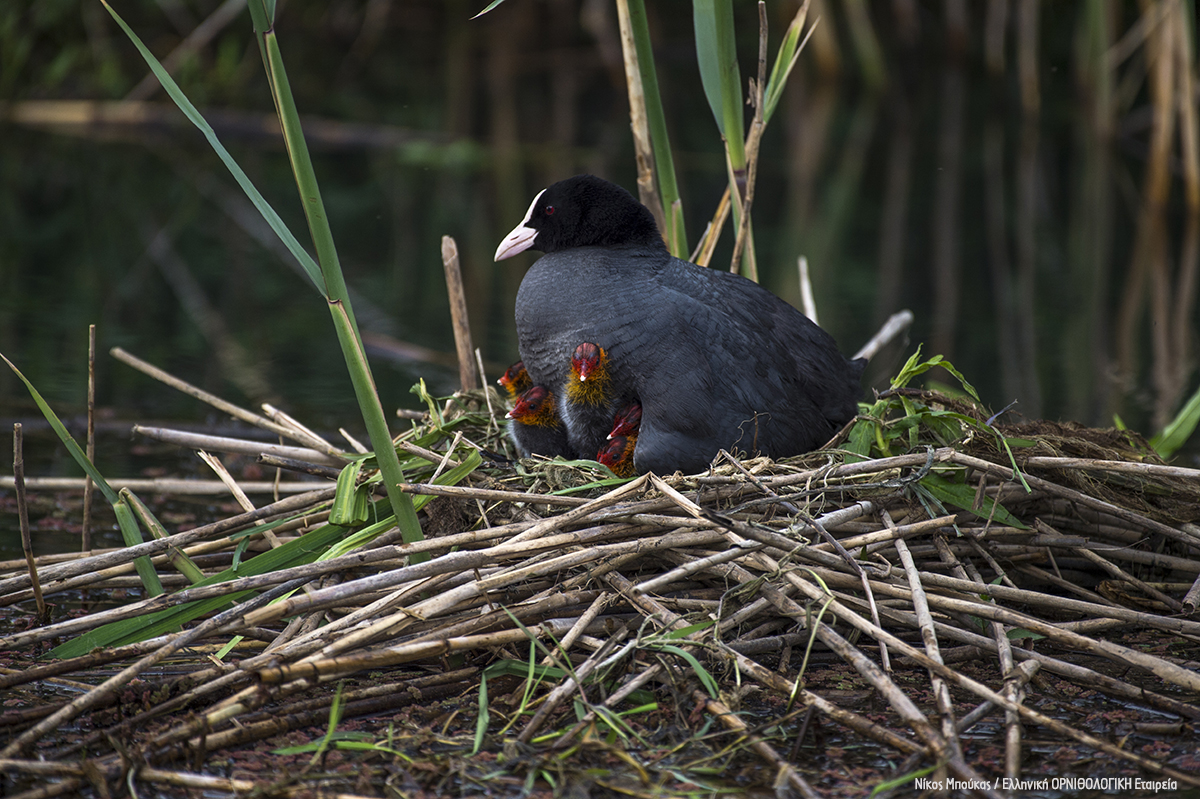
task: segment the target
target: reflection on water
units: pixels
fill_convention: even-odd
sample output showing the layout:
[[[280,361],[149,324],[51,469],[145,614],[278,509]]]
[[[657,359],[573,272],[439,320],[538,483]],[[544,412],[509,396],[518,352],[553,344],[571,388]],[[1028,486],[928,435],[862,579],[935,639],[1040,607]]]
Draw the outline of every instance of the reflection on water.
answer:
[[[808,257],[823,323],[850,353],[893,311],[907,306],[917,313],[909,344],[874,366],[869,376],[880,387],[917,342],[952,359],[996,409],[1016,399],[1018,413],[1110,425],[1114,415],[1151,434],[1195,388],[1197,223],[1183,199],[1195,189],[1184,135],[1195,104],[1171,105],[1186,73],[1154,57],[1175,47],[1167,3],[1148,3],[1143,26],[1132,8],[1021,3],[921,5],[872,4],[871,31],[828,6],[765,139],[754,212],[762,282],[797,303],[796,258]],[[0,162],[5,191],[0,222],[0,346],[60,408],[77,411],[84,397],[87,324],[99,327],[99,403],[126,417],[205,417],[207,410],[102,355],[118,345],[238,403],[270,400],[317,424],[353,423],[353,397],[324,304],[272,239],[211,151],[156,93],[142,106],[113,104],[104,111],[127,121],[101,126],[61,122],[86,111],[53,100],[119,99],[144,76],[135,54],[105,17],[84,20],[111,38],[101,50],[81,48],[55,81],[37,56],[48,43],[35,40],[23,85],[5,85],[26,124],[6,124]],[[490,254],[536,190],[570,173],[591,170],[633,188],[633,162],[614,11],[600,0],[510,3],[479,20],[467,21],[478,3],[424,1],[399,5],[344,3],[322,17],[285,7],[279,31],[299,106],[309,112],[318,173],[361,325],[367,330],[443,354],[454,352],[438,247],[443,233],[459,240],[475,341],[496,369],[515,359],[512,300],[529,257],[495,266]],[[183,84],[211,113],[226,144],[295,231],[304,230],[292,179],[271,128],[256,51],[239,17],[182,69]],[[726,181],[720,147],[699,83],[686,5],[650,2],[659,74],[693,241],[715,208]],[[408,386],[423,375],[436,393],[454,389],[454,366],[408,360],[386,347],[372,350],[385,405],[417,406]],[[162,56],[182,36],[154,12],[131,21]],[[0,374],[0,417],[32,414],[22,387],[6,371]],[[738,7],[744,75],[754,48],[752,9]],[[773,47],[795,4],[772,7]],[[726,232],[712,263],[728,264],[733,237]]]

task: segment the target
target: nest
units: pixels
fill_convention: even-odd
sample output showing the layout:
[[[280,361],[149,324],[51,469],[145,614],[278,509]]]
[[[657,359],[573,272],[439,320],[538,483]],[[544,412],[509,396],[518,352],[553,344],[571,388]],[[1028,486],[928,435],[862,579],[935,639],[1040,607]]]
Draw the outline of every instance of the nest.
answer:
[[[596,464],[508,460],[498,397],[476,391],[438,404],[397,443],[409,459],[405,491],[419,500],[425,541],[403,543],[383,498],[358,523],[328,524],[335,489],[323,486],[240,515],[122,550],[40,564],[33,575],[12,565],[0,578],[0,598],[8,608],[1,761],[10,795],[107,794],[130,784],[186,797],[216,791],[287,797],[326,788],[362,795],[470,795],[556,789],[662,795],[772,789],[779,795],[838,796],[933,786],[998,796],[1002,785],[1032,786],[1087,752],[1103,760],[1104,776],[1200,786],[1194,725],[1200,714],[1196,608],[1200,590],[1199,473],[1158,463],[1144,442],[1128,433],[1057,425],[991,429],[975,407],[938,394],[909,394],[905,407],[980,421],[909,429],[894,415],[875,419],[905,451],[865,458],[852,431],[818,453],[776,461],[723,453],[706,474],[616,478]],[[43,593],[104,589],[145,556],[164,573],[181,552],[218,580],[40,625],[30,601],[35,577]],[[364,477],[358,495],[376,490]]]

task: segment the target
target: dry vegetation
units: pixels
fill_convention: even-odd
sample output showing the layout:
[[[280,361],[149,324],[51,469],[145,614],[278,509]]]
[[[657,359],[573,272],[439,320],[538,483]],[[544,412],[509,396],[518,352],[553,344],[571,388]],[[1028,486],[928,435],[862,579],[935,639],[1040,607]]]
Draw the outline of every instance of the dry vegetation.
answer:
[[[26,565],[7,562],[3,575],[3,779],[10,796],[112,795],[149,789],[163,794],[429,796],[490,794],[709,795],[750,790],[805,796],[857,796],[896,776],[909,791],[915,777],[989,781],[1075,773],[1200,785],[1196,734],[1200,621],[1195,620],[1200,570],[1200,484],[1196,471],[1162,465],[1135,435],[1060,425],[994,429],[967,401],[903,389],[881,399],[848,435],[826,451],[778,462],[722,456],[708,474],[616,480],[586,463],[505,462],[499,398],[476,391],[438,402],[399,441],[427,540],[404,545],[389,520],[330,525],[333,482],[246,513],[125,549],[41,561],[36,570],[39,592],[59,603],[58,617],[41,624]],[[137,556],[147,555],[166,578],[182,552],[212,581],[124,604]],[[847,451],[865,430],[891,451],[904,442],[906,454],[862,459]],[[307,471],[337,476],[314,451]]]

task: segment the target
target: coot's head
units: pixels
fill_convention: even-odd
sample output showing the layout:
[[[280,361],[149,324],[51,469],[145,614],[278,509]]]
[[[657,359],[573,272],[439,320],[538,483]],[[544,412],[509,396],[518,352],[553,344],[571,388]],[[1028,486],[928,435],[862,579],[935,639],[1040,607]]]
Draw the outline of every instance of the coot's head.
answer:
[[[636,442],[636,436],[627,436],[621,435],[613,438],[598,452],[596,460],[607,467],[618,477],[632,477],[636,472],[633,458]]]
[[[530,426],[553,426],[558,424],[558,416],[552,394],[545,386],[535,385],[520,395],[513,408],[505,415],[509,418]]]
[[[566,400],[570,405],[597,406],[607,406],[611,401],[609,394],[611,383],[608,356],[604,348],[589,342],[578,345],[571,358],[570,365],[564,388]]]
[[[532,386],[532,381],[526,369],[523,361],[518,361],[510,366],[506,371],[497,381],[505,390],[508,394],[510,399],[514,401],[524,392]]]
[[[572,356],[571,363],[571,377],[577,377],[580,382],[586,381],[590,378],[597,379],[607,376],[607,354],[603,348],[593,343],[588,342],[578,345]]]
[[[665,248],[652,214],[628,192],[619,186],[591,175],[579,175],[556,183],[545,189],[534,198],[524,219],[500,244],[494,258],[499,261],[529,249],[534,249],[546,253],[586,246],[642,245],[657,248]]]
[[[607,438],[613,440],[620,436],[636,435],[639,429],[642,413],[642,408],[640,402],[634,401],[618,412],[614,419],[613,427]]]

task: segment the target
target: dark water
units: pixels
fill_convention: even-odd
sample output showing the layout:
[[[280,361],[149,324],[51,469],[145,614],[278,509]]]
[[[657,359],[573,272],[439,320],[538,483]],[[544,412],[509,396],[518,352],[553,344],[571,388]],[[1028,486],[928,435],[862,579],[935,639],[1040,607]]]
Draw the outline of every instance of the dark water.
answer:
[[[1116,415],[1148,436],[1196,389],[1194,288],[1188,289],[1182,167],[1175,134],[1165,207],[1156,213],[1163,257],[1155,261],[1137,243],[1153,129],[1145,47],[1130,47],[1102,83],[1086,35],[1100,24],[1106,56],[1137,20],[1133,9],[1041,4],[1031,85],[1021,76],[1013,10],[999,64],[988,67],[987,16],[1001,4],[872,4],[886,84],[874,91],[857,64],[848,19],[827,8],[810,52],[804,54],[764,140],[754,215],[762,283],[797,303],[796,256],[808,257],[821,321],[851,353],[890,312],[909,307],[917,316],[907,341],[872,365],[869,387],[881,387],[916,345],[951,358],[995,409],[1017,400],[1017,413],[1108,426]],[[363,330],[441,354],[430,360],[395,357],[395,346],[371,349],[384,407],[418,407],[409,387],[422,376],[436,393],[452,392],[457,381],[440,254],[441,235],[455,236],[462,256],[473,334],[494,379],[515,356],[512,298],[532,255],[493,265],[492,252],[538,190],[563,176],[589,170],[634,188],[634,163],[613,9],[603,2],[511,2],[480,20],[467,21],[481,3],[427,1],[400,4],[290,3],[281,13],[279,35],[297,101],[305,114],[323,195]],[[158,93],[148,123],[99,126],[4,122],[0,151],[0,346],[62,414],[78,419],[85,398],[87,325],[98,325],[98,403],[107,419],[221,422],[219,415],[106,356],[117,345],[238,404],[271,401],[317,427],[359,427],[351,389],[324,302],[258,221],[215,154]],[[121,100],[146,73],[132,48],[105,14],[17,3],[7,13],[28,24],[29,45],[0,88],[28,114],[48,114],[48,101]],[[272,113],[245,12],[179,72],[182,85],[208,113],[230,150],[303,241],[304,223],[280,142],[260,128]],[[649,3],[658,69],[692,243],[710,218],[726,182],[720,143],[697,76],[688,4]],[[10,473],[11,420],[38,418],[25,390],[7,370],[0,370],[0,473]],[[126,12],[160,57],[179,43],[181,23],[150,6]],[[30,474],[78,474],[54,444],[37,441]],[[753,9],[737,4],[743,77],[753,70]],[[782,2],[771,9],[772,49],[796,5]],[[147,467],[111,453],[101,467],[115,474]],[[713,262],[726,269],[733,243],[727,231]],[[209,1],[187,12],[200,18],[217,6]]]

